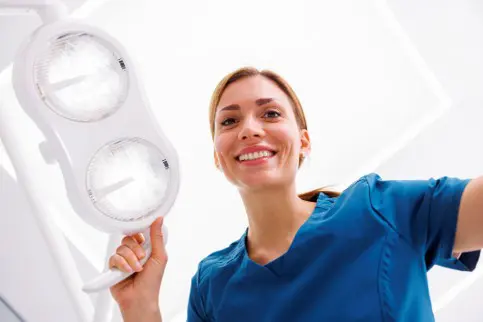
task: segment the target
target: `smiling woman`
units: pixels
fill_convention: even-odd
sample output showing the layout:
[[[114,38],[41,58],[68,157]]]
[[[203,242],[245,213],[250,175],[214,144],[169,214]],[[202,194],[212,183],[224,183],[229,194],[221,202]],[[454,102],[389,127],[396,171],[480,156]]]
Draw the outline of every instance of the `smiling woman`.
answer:
[[[259,71],[255,68],[247,67],[235,71],[226,76],[218,85],[214,92],[210,103],[209,116],[212,137],[215,141],[215,134],[220,133],[215,142],[215,148],[219,153],[215,153],[215,160],[217,167],[221,169],[220,158],[223,154],[224,140],[230,140],[226,133],[235,133],[229,130],[236,126],[241,120],[242,116],[246,114],[247,104],[230,103],[230,100],[248,102],[248,109],[251,105],[256,108],[252,111],[257,119],[263,119],[265,124],[272,124],[270,132],[282,142],[287,142],[286,138],[299,131],[302,136],[301,147],[298,152],[299,158],[295,169],[300,167],[311,149],[306,120],[300,101],[291,86],[279,75],[271,71]],[[246,146],[244,150],[234,156],[244,166],[268,164],[269,159],[273,159],[277,153],[277,149],[272,149],[268,146]],[[332,197],[338,196],[339,192],[325,188],[321,188],[298,195],[302,200],[314,200],[319,193],[323,192]],[[240,154],[261,151],[271,155],[264,155],[261,159],[253,160],[256,155],[246,155],[240,160]],[[243,81],[241,86],[236,87],[230,86],[238,81]],[[295,170],[292,175],[291,181],[295,175]],[[226,100],[227,106],[223,105]],[[258,118],[256,113],[261,114]]]
[[[300,101],[286,81],[274,72],[244,67],[227,75],[217,86],[212,97],[209,117],[214,147],[215,164],[238,191],[243,202],[249,225],[241,236],[225,248],[212,253],[201,261],[192,279],[187,315],[189,322],[219,321],[223,322],[270,321],[401,321],[424,322],[434,321],[426,273],[436,264],[456,270],[471,271],[476,267],[483,244],[482,223],[483,204],[479,201],[483,191],[482,180],[467,180],[445,177],[436,180],[386,181],[373,172],[361,177],[341,193],[323,188],[301,194],[297,193],[295,178],[304,159],[311,151],[311,142],[305,117]],[[111,259],[111,265],[124,270],[133,269],[139,273],[111,289],[126,321],[161,321],[161,315],[158,304],[159,288],[167,261],[161,230],[162,222],[158,221],[152,225],[153,254],[143,269],[135,267],[142,256],[142,236],[126,237],[117,252]],[[457,258],[453,257],[454,250],[463,253]],[[319,127],[324,120],[316,120]]]

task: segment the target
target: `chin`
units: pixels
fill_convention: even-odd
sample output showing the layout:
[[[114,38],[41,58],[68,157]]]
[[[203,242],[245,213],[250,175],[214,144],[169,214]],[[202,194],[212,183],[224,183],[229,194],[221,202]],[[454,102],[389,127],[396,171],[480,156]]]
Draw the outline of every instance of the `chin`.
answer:
[[[239,177],[237,181],[237,185],[242,189],[255,190],[271,188],[278,186],[281,186],[286,184],[284,179],[278,175],[271,173],[266,173],[260,172],[262,173],[245,174]]]

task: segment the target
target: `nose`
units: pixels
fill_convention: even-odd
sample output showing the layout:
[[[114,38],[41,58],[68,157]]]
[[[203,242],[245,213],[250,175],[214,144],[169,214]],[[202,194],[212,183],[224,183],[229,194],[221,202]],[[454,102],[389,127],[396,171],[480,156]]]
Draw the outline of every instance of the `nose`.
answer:
[[[257,120],[254,120],[250,118],[244,121],[239,133],[238,138],[241,140],[245,140],[255,138],[261,138],[264,136],[264,132],[263,127]]]

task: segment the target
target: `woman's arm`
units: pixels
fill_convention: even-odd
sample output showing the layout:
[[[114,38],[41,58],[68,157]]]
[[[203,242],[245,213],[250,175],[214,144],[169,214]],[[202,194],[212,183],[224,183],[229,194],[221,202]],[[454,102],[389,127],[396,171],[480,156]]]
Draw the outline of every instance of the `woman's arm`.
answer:
[[[468,184],[463,193],[458,217],[458,221],[455,240],[454,251],[456,253],[461,253],[479,250],[483,249],[483,177],[478,178],[473,180]]]

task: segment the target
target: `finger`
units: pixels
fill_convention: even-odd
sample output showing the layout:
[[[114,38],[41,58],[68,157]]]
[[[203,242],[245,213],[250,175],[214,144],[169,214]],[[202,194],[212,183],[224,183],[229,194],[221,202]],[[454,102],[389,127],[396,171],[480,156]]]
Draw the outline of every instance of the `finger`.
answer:
[[[120,248],[119,246],[116,253],[124,258],[132,269],[137,272],[139,272],[143,269],[136,255],[130,248],[125,245],[121,245]]]
[[[132,236],[141,246],[145,241],[145,238],[142,233],[138,233]]]
[[[167,256],[164,242],[164,238],[162,228],[164,218],[160,217],[154,221],[150,228],[150,232],[152,248],[152,257],[157,261],[165,265],[167,261]]]
[[[136,255],[139,260],[145,257],[145,252],[143,248],[138,242],[137,240],[136,240],[132,237],[124,237],[122,241],[122,245],[124,245],[131,249]]]
[[[122,244],[126,241],[130,239],[134,239],[137,243],[142,244],[144,243],[145,239],[142,233],[139,233],[131,235],[124,236],[124,237],[121,242]]]
[[[126,273],[131,273],[134,271],[133,270],[126,260],[120,255],[116,253],[117,254],[112,255],[109,260],[109,269],[116,268]]]

